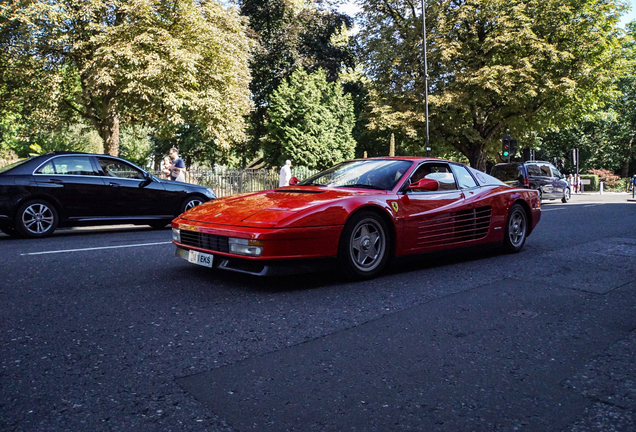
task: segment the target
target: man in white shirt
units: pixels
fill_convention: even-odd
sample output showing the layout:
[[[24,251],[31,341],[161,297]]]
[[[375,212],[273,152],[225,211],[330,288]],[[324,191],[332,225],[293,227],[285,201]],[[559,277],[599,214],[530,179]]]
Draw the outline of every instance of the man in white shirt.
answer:
[[[291,178],[291,162],[290,160],[286,160],[285,165],[281,168],[280,172],[280,176],[279,187],[288,186],[289,186],[289,182]]]

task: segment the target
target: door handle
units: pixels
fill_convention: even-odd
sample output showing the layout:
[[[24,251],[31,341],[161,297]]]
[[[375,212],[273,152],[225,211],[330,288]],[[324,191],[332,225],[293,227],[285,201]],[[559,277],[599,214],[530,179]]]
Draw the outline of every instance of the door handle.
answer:
[[[112,182],[109,182],[109,186],[114,187],[120,187],[120,184]]]

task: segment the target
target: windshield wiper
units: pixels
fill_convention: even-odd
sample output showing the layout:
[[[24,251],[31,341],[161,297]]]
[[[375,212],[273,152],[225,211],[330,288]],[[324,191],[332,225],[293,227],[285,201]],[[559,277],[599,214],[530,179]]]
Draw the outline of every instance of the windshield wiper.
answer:
[[[337,187],[346,188],[362,188],[378,190],[387,190],[383,188],[378,186],[373,185],[361,184],[352,184],[350,185],[342,185]]]

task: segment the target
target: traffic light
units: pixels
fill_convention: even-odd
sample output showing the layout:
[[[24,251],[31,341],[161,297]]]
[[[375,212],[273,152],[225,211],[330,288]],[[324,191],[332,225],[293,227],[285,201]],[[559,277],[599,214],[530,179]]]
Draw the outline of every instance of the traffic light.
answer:
[[[517,140],[513,139],[510,139],[510,155],[515,155],[517,150]]]
[[[511,140],[510,136],[506,135],[504,135],[502,139],[502,156],[508,158],[506,157],[510,157],[511,151],[511,149],[510,144]]]

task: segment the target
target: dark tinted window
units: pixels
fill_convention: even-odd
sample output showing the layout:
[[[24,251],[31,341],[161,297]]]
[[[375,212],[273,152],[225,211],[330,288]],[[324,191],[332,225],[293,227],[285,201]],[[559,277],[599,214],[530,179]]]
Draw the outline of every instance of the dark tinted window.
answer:
[[[90,157],[84,156],[65,156],[61,157],[55,157],[46,163],[37,170],[37,173],[50,175],[54,174],[59,175],[97,175],[91,163]]]
[[[139,179],[144,179],[143,172],[133,166],[117,160],[105,158],[99,158],[99,163],[102,169],[107,176],[114,177],[122,178]]]
[[[504,182],[509,181],[518,180],[519,178],[523,178],[521,167],[520,165],[512,164],[508,165],[497,165],[493,168],[490,175]]]
[[[540,167],[542,176],[551,177],[551,171],[549,166],[547,165],[541,165]]]
[[[528,174],[528,176],[532,176],[536,177],[541,176],[543,175],[539,166],[534,164],[530,164],[526,166]]]

